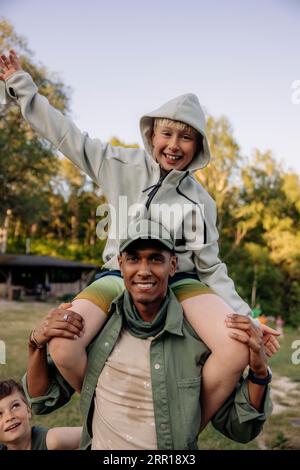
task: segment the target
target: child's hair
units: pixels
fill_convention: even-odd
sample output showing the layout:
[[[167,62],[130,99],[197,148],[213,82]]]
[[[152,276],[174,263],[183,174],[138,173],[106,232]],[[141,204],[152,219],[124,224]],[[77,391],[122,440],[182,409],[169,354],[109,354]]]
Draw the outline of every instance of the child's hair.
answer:
[[[24,390],[21,384],[11,379],[8,380],[0,381],[0,400],[7,397],[8,396],[15,392],[19,392],[21,394],[22,398],[26,404],[28,404],[24,391]]]
[[[196,135],[199,134],[195,129],[187,124],[180,121],[176,121],[171,119],[165,118],[155,118],[154,121],[154,129],[155,129],[159,126],[166,126],[171,124],[173,127],[177,129],[182,131],[186,130],[187,131],[194,132]]]

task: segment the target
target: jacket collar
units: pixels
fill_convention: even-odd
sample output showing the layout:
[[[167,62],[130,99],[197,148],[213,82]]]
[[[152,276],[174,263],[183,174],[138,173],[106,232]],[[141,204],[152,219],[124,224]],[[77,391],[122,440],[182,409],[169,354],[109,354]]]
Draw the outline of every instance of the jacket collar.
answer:
[[[167,173],[164,178],[164,181],[168,181],[169,184],[175,184],[179,181],[187,175],[185,174],[190,174],[195,173],[193,172],[197,170],[191,170],[190,166],[189,168],[188,168],[184,170],[176,170],[174,169],[168,172]],[[157,177],[158,179],[163,174],[162,170],[160,166],[154,159],[150,157],[146,154],[146,158],[150,161],[150,164],[154,170]]]

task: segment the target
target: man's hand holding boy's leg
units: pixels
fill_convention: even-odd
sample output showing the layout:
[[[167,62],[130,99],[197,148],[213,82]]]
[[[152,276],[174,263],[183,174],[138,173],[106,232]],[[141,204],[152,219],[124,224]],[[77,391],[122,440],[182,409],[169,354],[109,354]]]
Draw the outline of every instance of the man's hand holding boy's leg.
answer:
[[[60,304],[59,307],[50,311],[47,315],[34,329],[34,337],[37,343],[43,346],[53,338],[61,337],[59,338],[77,339],[83,334],[84,322],[83,318],[79,314],[68,309],[72,307],[71,303]]]

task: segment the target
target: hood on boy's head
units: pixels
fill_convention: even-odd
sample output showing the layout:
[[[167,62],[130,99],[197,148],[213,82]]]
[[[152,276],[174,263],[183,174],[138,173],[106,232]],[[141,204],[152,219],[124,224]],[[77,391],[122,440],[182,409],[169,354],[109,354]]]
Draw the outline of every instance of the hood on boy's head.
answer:
[[[206,122],[205,116],[198,99],[196,95],[189,93],[175,98],[162,105],[161,107],[143,116],[140,121],[140,128],[145,148],[148,153],[152,156],[152,146],[151,139],[153,130],[154,118],[165,118],[186,123],[200,133],[203,139],[203,148],[199,150],[188,167],[189,170],[196,170],[200,168],[204,168],[210,162],[210,153],[209,146],[205,132]]]

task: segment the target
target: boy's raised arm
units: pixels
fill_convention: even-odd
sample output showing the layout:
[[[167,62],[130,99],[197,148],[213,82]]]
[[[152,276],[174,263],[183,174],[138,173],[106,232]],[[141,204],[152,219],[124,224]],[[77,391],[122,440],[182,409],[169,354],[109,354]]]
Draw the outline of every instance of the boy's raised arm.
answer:
[[[103,163],[106,157],[110,157],[118,153],[118,149],[100,141],[99,139],[90,139],[87,133],[81,132],[73,122],[59,111],[50,105],[47,98],[38,93],[38,89],[36,85],[29,74],[22,69],[19,59],[12,50],[9,55],[2,54],[0,61],[0,78],[5,84],[6,94],[9,99],[16,101],[20,106],[23,117],[36,132],[51,143],[68,158],[90,177],[96,184],[102,184],[100,172]]]

